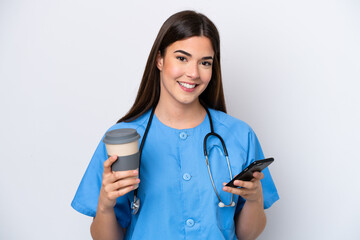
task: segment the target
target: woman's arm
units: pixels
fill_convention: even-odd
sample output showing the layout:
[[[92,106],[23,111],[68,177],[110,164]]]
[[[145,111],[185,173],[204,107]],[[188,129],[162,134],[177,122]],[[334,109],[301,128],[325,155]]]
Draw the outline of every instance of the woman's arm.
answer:
[[[123,239],[126,230],[122,228],[117,221],[115,214],[114,207],[116,203],[117,198],[126,194],[134,189],[134,185],[138,184],[141,181],[135,176],[138,176],[138,172],[135,170],[113,172],[111,169],[111,165],[117,160],[117,156],[112,156],[104,162],[104,168],[102,184],[100,191],[99,198],[96,215],[92,223],[90,228],[93,239],[98,240],[116,240]]]
[[[264,177],[264,173],[254,172],[254,179],[250,181],[242,181],[238,180],[234,182],[234,186],[235,185],[243,188],[238,188],[224,187],[224,191],[230,192],[237,195],[241,196],[246,199],[244,206],[240,212],[234,217],[236,234],[237,238],[243,240],[252,240],[257,238],[261,234],[265,227],[266,223],[266,216],[264,210],[262,189],[260,180]]]
[[[112,211],[101,210],[99,206],[98,205],[96,217],[94,218],[90,228],[92,236],[94,240],[100,239],[99,240],[105,239],[112,240],[122,240],[124,236],[124,231],[118,223],[115,214],[114,210],[112,208]]]
[[[235,217],[235,221],[236,235],[238,239],[245,240],[249,239],[250,240],[255,239],[261,234],[265,227],[266,223],[266,217],[263,206],[263,202],[254,202],[246,201],[246,202],[243,208]]]

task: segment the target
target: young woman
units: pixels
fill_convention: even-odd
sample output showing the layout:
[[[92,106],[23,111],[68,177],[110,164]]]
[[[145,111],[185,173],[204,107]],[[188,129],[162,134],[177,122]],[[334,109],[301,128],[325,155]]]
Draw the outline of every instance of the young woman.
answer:
[[[142,137],[147,131],[147,137],[139,140],[144,142],[138,178],[133,178],[138,174],[135,170],[112,172],[111,167],[117,156],[108,157],[104,143],[100,141],[72,203],[73,208],[82,213],[94,217],[91,227],[91,234],[94,239],[239,239],[255,239],[264,229],[266,222],[264,209],[269,207],[279,198],[268,168],[261,173],[255,173],[252,181],[235,181],[235,185],[243,188],[227,188],[223,185],[253,161],[264,158],[260,145],[253,130],[245,123],[226,114],[220,66],[220,44],[218,31],[213,23],[204,15],[191,11],[184,11],[175,14],[165,21],[158,34],[149,56],[136,100],[130,111],[108,130],[133,127]],[[221,140],[213,134],[206,139],[206,147],[208,157],[204,156],[204,138],[210,132],[215,132],[221,136],[227,148],[229,163],[225,156]],[[134,197],[142,202],[137,213],[132,215],[132,205]],[[134,192],[133,186],[139,183],[139,188]],[[206,164],[208,158],[209,169]]]

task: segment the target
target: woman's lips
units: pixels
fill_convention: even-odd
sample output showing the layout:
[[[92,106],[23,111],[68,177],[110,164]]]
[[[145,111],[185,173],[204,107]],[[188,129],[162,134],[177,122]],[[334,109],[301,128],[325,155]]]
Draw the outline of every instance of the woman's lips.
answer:
[[[188,92],[193,92],[197,86],[197,84],[193,84],[182,82],[178,82],[180,87],[185,91]]]

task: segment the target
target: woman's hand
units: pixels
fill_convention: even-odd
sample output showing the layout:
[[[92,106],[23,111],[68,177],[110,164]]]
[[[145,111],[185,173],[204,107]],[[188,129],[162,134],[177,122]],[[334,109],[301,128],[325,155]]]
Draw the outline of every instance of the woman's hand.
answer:
[[[260,172],[254,172],[253,176],[254,178],[250,181],[246,181],[236,180],[234,181],[234,185],[242,188],[226,187],[226,183],[223,183],[224,187],[223,188],[224,191],[238,195],[251,202],[260,201],[262,202],[263,200],[262,186],[260,180],[264,178],[264,174]]]
[[[236,235],[238,239],[256,239],[261,233],[264,229],[266,224],[266,216],[264,212],[263,199],[262,186],[260,180],[264,178],[264,174],[260,172],[255,172],[253,175],[254,178],[250,181],[242,181],[238,180],[234,181],[234,185],[242,188],[228,187],[224,186],[223,190],[243,197],[246,201],[242,209],[235,217],[235,227]]]
[[[114,205],[115,206],[117,198],[126,194],[134,189],[134,185],[138,184],[140,181],[140,179],[136,177],[138,176],[138,170],[119,171],[113,172],[111,169],[111,165],[117,160],[117,156],[111,156],[105,161],[103,165],[104,167],[102,184],[100,192],[98,207],[103,211],[113,210]]]

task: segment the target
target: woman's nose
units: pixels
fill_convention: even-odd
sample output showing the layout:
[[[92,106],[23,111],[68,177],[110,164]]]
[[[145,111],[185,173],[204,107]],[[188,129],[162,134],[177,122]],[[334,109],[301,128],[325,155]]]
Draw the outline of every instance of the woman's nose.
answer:
[[[199,73],[198,64],[196,63],[190,63],[192,64],[188,64],[186,75],[190,78],[192,79],[196,79],[199,78]]]

